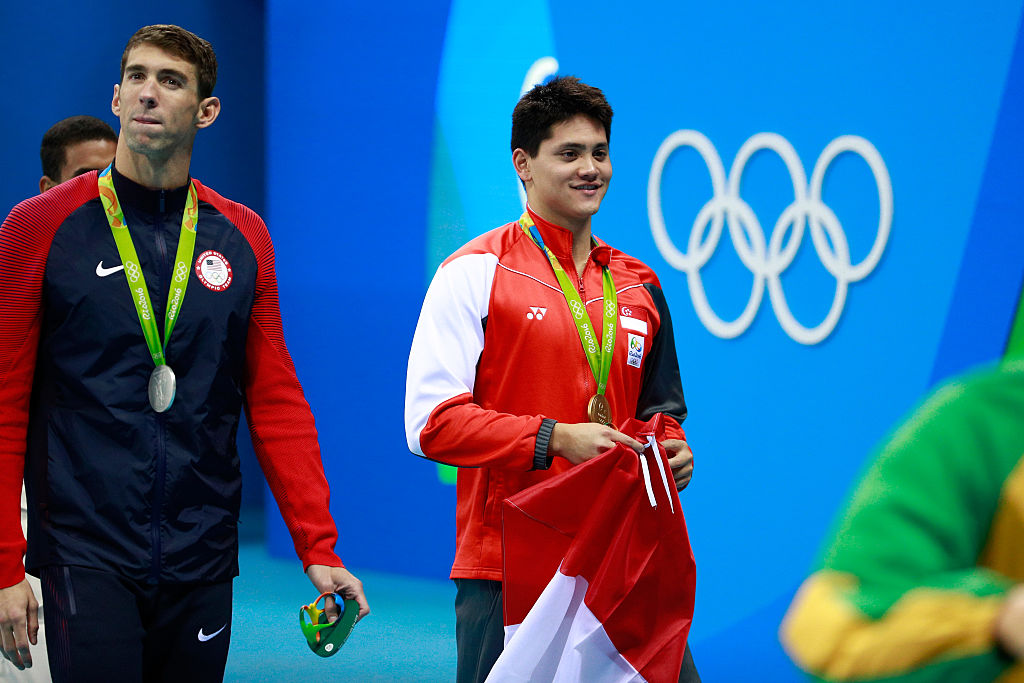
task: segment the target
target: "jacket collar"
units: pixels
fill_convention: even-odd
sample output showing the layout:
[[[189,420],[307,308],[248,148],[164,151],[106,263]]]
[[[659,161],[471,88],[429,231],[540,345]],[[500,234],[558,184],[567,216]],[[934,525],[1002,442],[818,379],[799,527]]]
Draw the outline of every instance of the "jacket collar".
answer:
[[[154,190],[139,184],[119,173],[116,168],[112,166],[111,171],[113,183],[120,203],[134,210],[149,214],[172,213],[179,213],[183,211],[186,203],[189,182],[178,188],[167,190]]]
[[[546,220],[534,212],[531,207],[527,206],[527,210],[539,232],[545,244],[560,261],[573,262],[572,253],[573,233],[569,230]],[[606,266],[610,261],[611,248],[591,233],[592,245],[590,258],[600,266]]]

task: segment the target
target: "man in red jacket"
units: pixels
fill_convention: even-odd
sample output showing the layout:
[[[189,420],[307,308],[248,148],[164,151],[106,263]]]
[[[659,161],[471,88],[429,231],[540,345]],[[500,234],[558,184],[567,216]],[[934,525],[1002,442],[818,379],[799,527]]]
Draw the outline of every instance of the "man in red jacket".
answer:
[[[4,654],[18,666],[32,666],[29,644],[37,639],[36,598],[24,578],[26,568],[41,578],[50,669],[55,681],[219,681],[223,676],[230,636],[232,580],[236,574],[241,477],[234,441],[242,407],[246,409],[254,447],[307,575],[319,592],[335,591],[358,602],[361,616],[370,612],[361,582],[344,568],[333,548],[337,539],[312,414],[302,394],[281,328],[272,246],[266,227],[254,211],[224,198],[188,174],[195,135],[217,119],[216,58],[210,43],[175,25],[143,27],[131,37],[122,55],[120,84],[115,85],[111,108],[122,124],[113,164],[101,172],[87,172],[16,206],[0,229],[0,635]],[[23,471],[29,502],[27,550],[17,519]]]
[[[643,445],[612,427],[632,417],[646,420],[656,413],[664,413],[670,462],[678,490],[689,484],[693,458],[680,425],[686,414],[668,308],[655,273],[642,263],[592,236],[591,217],[598,211],[612,176],[609,148],[612,111],[600,90],[565,76],[534,88],[520,99],[512,115],[512,163],[527,192],[528,210],[518,219],[467,243],[440,266],[427,292],[410,353],[405,414],[408,444],[413,453],[458,467],[457,548],[451,576],[457,583],[458,682],[483,681],[503,648],[501,504],[505,498],[602,453],[618,442],[642,451]],[[699,680],[688,652],[680,680]]]

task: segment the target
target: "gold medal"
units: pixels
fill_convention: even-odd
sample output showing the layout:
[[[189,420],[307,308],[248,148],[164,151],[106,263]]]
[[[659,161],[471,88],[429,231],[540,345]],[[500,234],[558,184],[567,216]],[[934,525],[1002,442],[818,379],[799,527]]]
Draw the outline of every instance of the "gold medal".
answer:
[[[518,222],[526,234],[548,258],[572,316],[589,366],[595,380],[597,392],[590,400],[587,407],[588,419],[594,423],[611,425],[612,416],[609,403],[604,394],[607,387],[615,345],[617,312],[618,308],[616,290],[608,264],[602,266],[602,298],[603,327],[599,346],[597,333],[586,311],[586,306],[576,288],[553,253],[545,246],[530,214],[526,211]]]
[[[588,417],[591,422],[607,425],[611,425],[611,414],[610,405],[604,394],[595,394],[590,400],[588,404],[587,411]]]

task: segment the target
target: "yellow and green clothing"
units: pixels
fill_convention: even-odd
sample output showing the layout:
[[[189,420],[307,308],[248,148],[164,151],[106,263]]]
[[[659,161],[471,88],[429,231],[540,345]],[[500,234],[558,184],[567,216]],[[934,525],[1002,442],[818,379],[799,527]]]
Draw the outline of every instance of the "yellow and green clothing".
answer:
[[[818,570],[803,583],[783,623],[779,637],[795,663],[822,681],[966,682],[1024,681],[1024,667],[1003,654],[994,639],[994,624],[1008,589],[1024,578],[1024,361],[1015,361],[959,379],[938,391],[892,436],[859,484]]]

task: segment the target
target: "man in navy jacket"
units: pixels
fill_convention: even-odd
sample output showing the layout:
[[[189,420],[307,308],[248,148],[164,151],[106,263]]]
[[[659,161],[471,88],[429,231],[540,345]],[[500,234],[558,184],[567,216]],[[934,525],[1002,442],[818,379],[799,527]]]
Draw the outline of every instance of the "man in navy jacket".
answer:
[[[360,581],[345,569],[333,549],[337,538],[313,420],[282,336],[272,244],[263,221],[250,209],[222,197],[189,175],[192,146],[198,130],[215,122],[221,103],[213,94],[217,62],[210,43],[177,26],[159,25],[141,28],[126,45],[111,108],[122,124],[114,164],[100,173],[89,172],[16,206],[0,229],[0,587],[0,636],[4,654],[18,666],[31,666],[29,644],[36,639],[35,597],[24,578],[25,569],[41,577],[50,665],[54,680],[221,680],[229,646],[232,578],[237,574],[237,528],[241,481],[235,438],[241,407],[246,409],[254,447],[310,580],[320,592],[333,591],[358,602],[361,616],[370,612]],[[30,508],[27,554],[16,516],[23,470]]]

